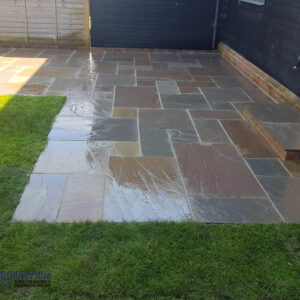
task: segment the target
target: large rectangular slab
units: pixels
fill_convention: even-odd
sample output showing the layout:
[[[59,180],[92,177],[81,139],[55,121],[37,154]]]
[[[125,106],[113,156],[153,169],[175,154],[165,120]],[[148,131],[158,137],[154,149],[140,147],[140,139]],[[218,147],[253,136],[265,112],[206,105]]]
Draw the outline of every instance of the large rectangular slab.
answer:
[[[188,194],[209,197],[264,197],[265,195],[254,177],[232,145],[226,144],[205,145],[193,144],[178,144],[173,144],[177,157],[186,188]]]
[[[193,216],[196,221],[210,223],[254,223],[270,223],[281,222],[282,220],[270,201],[265,198],[207,198],[200,196],[196,196],[191,198],[190,202]]]
[[[182,110],[173,110],[169,109],[159,110],[152,110],[141,109],[139,113],[139,125],[141,129],[180,129],[184,130],[189,129],[193,129],[192,123],[186,111]]]
[[[116,87],[115,101],[114,103],[115,107],[127,107],[148,108],[159,108],[160,106],[159,98],[156,87]]]
[[[99,75],[98,80],[97,78],[96,86],[102,85],[105,86],[114,86],[112,85],[121,86],[132,86],[136,84],[136,80],[135,76],[131,75],[120,75],[107,74],[103,75]]]
[[[75,141],[49,141],[44,152],[40,156],[32,173],[56,173],[60,174],[73,173],[100,173],[102,174],[106,172],[108,154],[106,149],[100,146],[97,142]]]
[[[157,220],[164,221],[168,220],[181,221],[190,219],[190,215],[189,210],[180,178],[179,172],[176,166],[176,161],[172,158],[150,157],[123,158],[111,157],[109,163],[109,168],[110,176],[107,184],[106,195],[104,203],[104,220],[119,222],[124,221],[136,221],[140,222]]]
[[[188,109],[198,108],[201,109],[208,109],[210,108],[208,104],[202,95],[198,94],[175,94],[171,95],[161,95],[162,105],[166,108]]]
[[[300,191],[300,178],[294,177],[268,177],[260,176],[259,179],[261,183],[269,195],[271,199],[279,211],[286,221],[291,222],[300,222],[300,203],[299,199]]]
[[[201,88],[201,89],[208,101],[213,102],[251,102],[252,100],[239,88]]]
[[[231,111],[221,111],[203,110],[190,110],[190,112],[191,116],[195,119],[205,119],[224,120],[236,120],[241,119],[241,117],[237,112]]]
[[[266,141],[263,136],[250,126],[246,121],[232,120],[223,120],[221,122],[223,126],[235,145],[239,148],[240,153],[245,157],[250,158],[275,158],[279,157],[272,147]]]
[[[155,69],[157,70],[149,70],[143,71],[145,70],[137,70],[136,73],[137,77],[140,78],[153,78],[158,80],[161,79],[180,80],[193,80],[192,75],[191,77],[190,73],[181,71],[182,72],[170,71],[163,69],[164,70],[158,69],[160,70]]]

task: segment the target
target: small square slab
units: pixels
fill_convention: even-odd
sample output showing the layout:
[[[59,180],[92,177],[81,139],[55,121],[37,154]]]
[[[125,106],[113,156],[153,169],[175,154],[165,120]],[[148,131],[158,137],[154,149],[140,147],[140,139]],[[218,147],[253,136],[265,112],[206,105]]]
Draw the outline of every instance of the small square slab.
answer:
[[[208,104],[202,95],[198,94],[182,94],[174,95],[176,94],[172,95],[161,95],[161,99],[164,107],[168,108],[187,109],[199,108],[200,109],[208,109],[210,108]]]
[[[182,110],[174,110],[166,109],[162,110],[142,109],[139,112],[139,125],[141,129],[174,129],[185,130],[187,129],[192,130],[193,126],[191,121],[186,111]]]
[[[255,175],[264,176],[289,176],[288,172],[286,170],[277,159],[247,159],[247,161]]]
[[[201,145],[184,143],[186,144],[173,143],[178,160],[179,165],[185,182],[187,193],[191,195],[200,195],[208,197],[264,197],[265,195],[254,177],[242,159],[238,154],[232,145],[227,144]]]
[[[161,129],[141,129],[140,132],[140,136],[142,152],[143,156],[173,156],[173,154],[169,140],[169,139],[168,135],[166,131]]]
[[[124,221],[135,221],[140,222],[157,220],[174,221],[181,221],[190,219],[190,214],[180,177],[179,171],[176,166],[175,158],[147,157],[125,158],[111,157],[109,163],[109,171],[111,175],[107,185],[106,194],[104,204],[104,220],[119,222]]]
[[[268,177],[260,176],[259,179],[264,188],[279,211],[286,221],[300,223],[300,203],[299,199],[300,191],[300,178],[296,177]]]
[[[191,198],[190,202],[193,216],[196,221],[208,223],[253,223],[251,222],[260,223],[274,223],[281,222],[282,220],[270,201],[265,198],[207,198],[200,196],[196,196]]]
[[[179,94],[179,90],[175,80],[167,80],[161,81],[163,80],[158,80],[157,82],[156,80],[157,88],[160,94]]]
[[[115,97],[115,104],[114,102],[115,107],[128,107],[149,108],[160,108],[159,98],[156,87],[117,87]]]

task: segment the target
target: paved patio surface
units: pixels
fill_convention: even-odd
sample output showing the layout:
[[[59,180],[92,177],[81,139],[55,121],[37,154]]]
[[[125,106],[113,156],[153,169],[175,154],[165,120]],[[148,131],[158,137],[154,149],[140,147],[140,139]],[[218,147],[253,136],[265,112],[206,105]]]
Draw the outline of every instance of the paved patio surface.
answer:
[[[298,162],[283,162],[264,138],[253,129],[234,107],[243,103],[275,103],[271,99],[226,62],[218,53],[134,50],[136,49],[101,49],[83,50],[55,49],[14,49],[0,48],[0,94],[48,95],[67,95],[66,104],[57,117],[50,133],[47,147],[40,156],[14,215],[14,220],[45,220],[49,222],[66,222],[86,220],[131,221],[170,220],[178,221],[193,220],[212,223],[275,222],[300,222],[300,168]]]

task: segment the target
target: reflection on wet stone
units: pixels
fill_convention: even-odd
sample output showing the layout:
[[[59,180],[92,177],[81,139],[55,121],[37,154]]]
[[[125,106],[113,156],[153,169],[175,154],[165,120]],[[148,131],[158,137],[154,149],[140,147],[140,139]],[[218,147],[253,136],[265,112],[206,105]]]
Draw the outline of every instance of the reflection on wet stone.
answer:
[[[186,220],[190,218],[188,206],[180,180],[180,176],[173,158],[156,158],[150,157],[122,158],[112,157],[109,162],[109,170],[111,174],[107,184],[107,189],[104,204],[104,220],[119,222],[122,221],[136,221],[141,222],[155,220],[174,220],[179,221]]]

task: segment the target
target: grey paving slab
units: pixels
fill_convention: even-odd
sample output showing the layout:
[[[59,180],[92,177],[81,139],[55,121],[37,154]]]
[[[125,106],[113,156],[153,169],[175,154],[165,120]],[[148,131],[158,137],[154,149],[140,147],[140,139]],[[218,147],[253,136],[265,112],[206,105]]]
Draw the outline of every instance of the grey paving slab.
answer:
[[[170,221],[168,220],[182,221],[191,219],[190,213],[178,169],[174,158],[160,157],[145,157],[125,158],[111,157],[109,164],[109,169],[110,175],[107,184],[104,205],[104,220],[116,222],[129,221],[134,221],[141,222],[158,220],[159,221]]]
[[[209,105],[208,104],[203,96],[199,94],[175,94],[171,95],[161,95],[161,97],[162,103],[165,108],[188,109],[197,109],[195,108],[204,109],[210,109]]]
[[[139,113],[139,125],[141,129],[170,129],[189,130],[193,130],[193,125],[186,111],[182,110],[174,110],[168,109],[160,110],[148,109],[150,110],[141,109]]]
[[[179,58],[178,54],[174,53],[151,53],[150,56],[152,62],[179,62]]]
[[[199,141],[197,134],[195,130],[183,130],[173,129],[169,129],[168,132],[170,136],[170,139],[172,143],[198,143]]]
[[[272,177],[258,176],[259,180],[269,195],[271,199],[286,221],[291,222],[300,222],[300,203],[299,199],[300,191],[300,178],[296,177]]]
[[[173,156],[173,154],[169,140],[169,139],[168,135],[166,131],[161,129],[141,129],[140,131],[140,135],[142,154],[144,156]]]
[[[106,85],[110,86],[114,85],[119,86],[133,86],[136,84],[136,80],[135,76],[131,75],[111,75],[106,74],[104,75],[99,75],[96,85],[98,86],[101,85],[105,86]]]
[[[32,174],[28,183],[23,193],[19,204],[13,216],[13,221],[38,221],[44,220],[48,222],[53,222],[56,220],[63,197],[64,190],[67,180],[67,174]]]
[[[99,173],[104,174],[106,171],[108,155],[107,150],[96,142],[78,141],[49,141],[44,152],[40,156],[32,173],[53,173],[57,174],[78,173]]]
[[[172,80],[167,80],[161,81],[163,80],[158,80],[157,82],[156,80],[157,88],[160,94],[179,94],[180,91],[179,90],[176,81]]]
[[[197,129],[200,139],[202,143],[225,143],[223,144],[230,143],[230,142],[225,133],[223,129],[220,125],[218,121],[216,120],[199,119],[194,121],[196,129]]]
[[[251,102],[252,100],[244,93],[242,89],[238,88],[207,88],[203,87],[201,89],[208,101],[213,102]]]
[[[190,201],[193,216],[196,221],[208,223],[258,223],[275,223],[282,222],[282,220],[270,201],[265,198],[207,198],[200,196],[193,196]]]
[[[215,110],[219,110],[222,111],[222,110],[227,111],[236,111],[232,104],[228,102],[220,102],[210,101],[210,102],[211,107]]]
[[[289,176],[289,174],[279,161],[276,159],[247,159],[247,161],[255,175],[264,176]]]
[[[244,105],[240,104],[235,104],[235,106],[241,112],[245,110],[249,111],[252,116],[256,119],[261,122],[284,123],[300,123],[300,111],[294,107],[290,105],[286,104],[264,103],[248,103]]]
[[[220,88],[231,88],[235,87],[246,88],[257,88],[257,86],[249,80],[247,78],[240,76],[236,77],[228,76],[214,76],[213,79]]]

